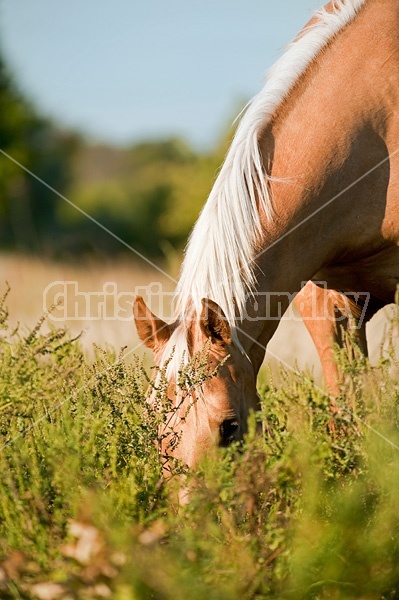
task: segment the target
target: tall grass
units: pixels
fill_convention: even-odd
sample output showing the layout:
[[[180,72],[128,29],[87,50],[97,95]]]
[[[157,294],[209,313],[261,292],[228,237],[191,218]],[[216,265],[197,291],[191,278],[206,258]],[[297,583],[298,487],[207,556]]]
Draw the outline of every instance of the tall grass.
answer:
[[[87,362],[77,339],[72,341],[64,330],[41,334],[41,323],[28,333],[10,330],[4,297],[0,309],[0,444],[0,598],[78,599],[82,598],[214,600],[279,598],[284,599],[391,599],[399,597],[399,401],[398,364],[392,343],[376,367],[372,367],[352,349],[337,356],[344,376],[338,414],[331,417],[330,401],[308,376],[282,372],[283,385],[275,386],[271,380],[261,388],[262,411],[251,417],[249,432],[244,444],[220,450],[218,460],[206,458],[196,472],[187,474],[193,490],[190,505],[178,509],[173,498],[173,478],[166,484],[161,477],[162,461],[155,444],[162,411],[153,411],[145,401],[148,376],[139,362],[126,364],[123,356],[97,350],[96,362]],[[202,359],[197,362],[197,382],[210,375]],[[258,435],[257,420],[261,422],[264,434]]]

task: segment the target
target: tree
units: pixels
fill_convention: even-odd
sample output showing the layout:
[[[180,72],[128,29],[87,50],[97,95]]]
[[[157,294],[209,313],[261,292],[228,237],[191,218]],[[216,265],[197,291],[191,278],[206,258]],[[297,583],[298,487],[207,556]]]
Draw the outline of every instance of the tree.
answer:
[[[12,158],[62,194],[69,180],[69,167],[70,159],[77,142],[77,136],[61,132],[50,121],[40,117],[29,101],[24,98],[15,85],[0,55],[0,149],[11,157],[0,154],[0,246],[42,250],[52,244],[59,229],[56,217],[59,197],[15,163]]]

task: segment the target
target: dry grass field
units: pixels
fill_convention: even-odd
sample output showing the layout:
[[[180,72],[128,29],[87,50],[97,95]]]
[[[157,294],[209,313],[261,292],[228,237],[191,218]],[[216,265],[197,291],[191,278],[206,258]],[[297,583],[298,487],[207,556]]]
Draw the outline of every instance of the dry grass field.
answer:
[[[103,346],[108,345],[118,348],[126,345],[131,350],[139,345],[131,315],[131,306],[127,303],[132,302],[135,289],[143,287],[143,292],[153,282],[160,282],[164,290],[171,291],[174,284],[156,270],[146,266],[143,268],[135,263],[124,259],[117,262],[82,261],[78,260],[74,263],[60,263],[34,257],[3,254],[0,258],[0,281],[3,290],[7,282],[11,289],[8,302],[11,323],[29,327],[35,324],[45,310],[58,301],[63,303],[54,310],[51,319],[55,326],[66,326],[74,336],[82,332],[82,343],[86,349],[90,349],[93,343]],[[113,302],[114,290],[119,296],[120,311],[115,313]]]
[[[64,263],[16,254],[1,254],[0,259],[0,289],[4,289],[7,281],[11,288],[8,304],[10,311],[10,322],[14,324],[18,322],[24,327],[31,327],[36,323],[45,309],[50,307],[53,302],[63,300],[63,305],[53,312],[54,326],[66,326],[75,336],[82,331],[82,343],[86,349],[91,350],[93,343],[103,346],[109,345],[117,349],[127,345],[128,351],[142,355],[143,349],[139,342],[131,316],[131,304],[135,291],[142,293],[152,310],[167,320],[170,315],[170,306],[174,283],[156,269],[128,258],[101,262],[78,260],[74,263]],[[271,364],[281,362],[311,371],[316,379],[320,380],[320,364],[309,335],[303,324],[290,310],[281,324],[269,346],[267,360]],[[379,313],[368,326],[371,359],[374,363],[379,356],[389,309]],[[164,292],[164,302],[159,302],[158,291],[161,285]],[[118,306],[115,312],[115,291],[119,295]],[[176,266],[173,274],[176,278],[179,270]]]

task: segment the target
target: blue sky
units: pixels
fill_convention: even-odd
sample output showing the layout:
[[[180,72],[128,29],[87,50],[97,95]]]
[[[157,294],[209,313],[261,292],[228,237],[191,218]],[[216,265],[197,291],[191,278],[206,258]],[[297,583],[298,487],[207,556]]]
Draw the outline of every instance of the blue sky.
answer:
[[[43,113],[57,118],[62,124],[80,129],[92,138],[113,143],[129,143],[145,138],[161,138],[171,135],[180,135],[198,147],[209,148],[218,140],[240,105],[261,88],[265,71],[279,57],[279,52],[296,34],[319,5],[317,0],[167,0],[69,0],[65,2],[53,0],[0,0],[0,33],[3,52],[20,86]]]

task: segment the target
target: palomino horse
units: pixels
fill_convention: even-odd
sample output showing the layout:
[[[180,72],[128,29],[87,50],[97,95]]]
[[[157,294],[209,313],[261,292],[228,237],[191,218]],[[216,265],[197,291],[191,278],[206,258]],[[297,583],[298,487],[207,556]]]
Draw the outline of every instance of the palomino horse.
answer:
[[[335,0],[318,12],[269,73],[266,85],[247,107],[218,178],[190,237],[177,290],[178,308],[175,322],[169,326],[153,316],[140,297],[136,299],[134,310],[139,336],[154,352],[156,364],[162,365],[175,349],[166,371],[172,388],[181,364],[210,340],[210,365],[222,364],[215,377],[205,382],[193,397],[175,397],[177,409],[168,426],[180,433],[180,443],[174,448],[164,441],[164,452],[173,454],[192,467],[209,448],[243,438],[249,411],[259,405],[255,382],[268,344],[278,324],[278,318],[293,296],[314,340],[324,366],[326,382],[333,394],[338,391],[337,372],[332,359],[332,344],[340,339],[335,317],[343,315],[349,328],[355,326],[360,346],[366,351],[365,324],[378,309],[393,301],[399,277],[399,3],[395,0]],[[315,285],[311,280],[327,282],[327,290]],[[367,294],[367,303],[360,301]]]

